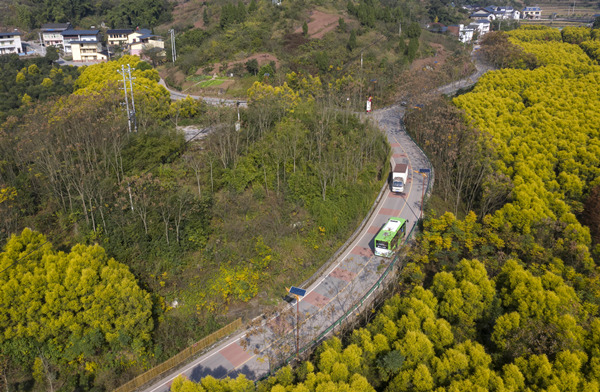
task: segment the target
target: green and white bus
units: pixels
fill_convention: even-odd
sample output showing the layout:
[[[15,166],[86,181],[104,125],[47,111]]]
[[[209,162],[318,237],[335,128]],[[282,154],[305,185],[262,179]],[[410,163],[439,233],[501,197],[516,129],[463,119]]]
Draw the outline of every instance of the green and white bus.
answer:
[[[374,242],[375,256],[391,257],[398,247],[402,240],[406,236],[407,220],[395,217],[391,217],[388,221],[376,236]]]

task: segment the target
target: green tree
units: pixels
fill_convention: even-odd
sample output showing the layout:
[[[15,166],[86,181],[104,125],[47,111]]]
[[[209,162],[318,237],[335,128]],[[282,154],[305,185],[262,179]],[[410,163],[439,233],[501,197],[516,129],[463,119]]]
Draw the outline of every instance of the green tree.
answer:
[[[129,355],[140,356],[149,346],[153,325],[151,296],[140,288],[126,266],[108,257],[101,246],[75,245],[69,253],[55,251],[42,234],[26,229],[20,235],[11,237],[0,256],[0,300],[3,310],[0,316],[0,326],[4,332],[0,338],[0,351],[9,352],[18,347],[17,343],[38,348],[21,354],[25,372],[36,360],[38,365],[44,363],[45,372],[58,372],[61,368],[68,373],[73,372],[84,374],[102,369],[123,370],[117,363]]]
[[[59,59],[59,56],[57,48],[54,46],[50,46],[46,47],[46,52],[45,57],[48,61],[53,62]]]
[[[272,79],[275,73],[275,72],[270,64],[266,64],[262,66],[261,66],[258,73],[259,79],[262,82],[266,75],[266,77],[271,77]]]
[[[347,26],[346,22],[344,18],[340,17],[338,20],[338,29],[342,32],[346,32],[347,28]]]
[[[251,0],[251,1],[248,8],[248,13],[254,13],[258,8],[256,1],[257,0]]]
[[[203,21],[204,27],[208,27],[210,23],[210,19],[208,13],[208,9],[206,6],[203,10]]]
[[[417,55],[417,54],[419,47],[419,42],[418,38],[411,38],[408,45],[407,50],[407,56],[410,62],[414,61]]]
[[[418,22],[413,22],[407,27],[406,32],[406,36],[411,39],[417,38],[416,39],[420,38],[421,32],[421,28]]]
[[[307,37],[308,35],[308,25],[306,21],[304,21],[302,26],[302,30],[304,37]]]
[[[248,60],[245,64],[246,70],[250,73],[256,76],[259,70],[258,61],[255,59],[250,59],[252,60]]]
[[[357,46],[356,33],[354,29],[352,30],[351,30],[348,42],[346,48],[350,51],[354,50]]]

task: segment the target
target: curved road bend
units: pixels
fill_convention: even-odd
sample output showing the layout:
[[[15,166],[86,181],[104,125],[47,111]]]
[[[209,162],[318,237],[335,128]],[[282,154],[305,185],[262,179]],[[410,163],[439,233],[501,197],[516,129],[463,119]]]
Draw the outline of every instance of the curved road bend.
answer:
[[[238,103],[240,107],[247,107],[247,103],[245,100],[225,99],[210,97],[199,96],[187,94],[168,88],[164,80],[161,77],[158,84],[161,85],[170,93],[171,100],[178,100],[186,98],[188,96],[196,100],[204,100],[207,104],[215,106],[219,105],[230,106],[236,106]]]
[[[421,197],[427,179],[415,172],[422,168],[431,168],[428,160],[400,126],[400,120],[404,114],[404,108],[394,106],[374,112],[370,115],[386,133],[392,148],[394,161],[409,163],[409,175],[404,195],[394,195],[386,188],[381,199],[370,218],[354,241],[330,268],[313,284],[307,288],[307,295],[300,300],[299,307],[301,316],[300,347],[304,346],[332,324],[375,284],[391,260],[373,255],[373,238],[390,217],[394,216],[409,219],[407,230],[411,230],[418,220],[421,209]],[[293,333],[281,333],[293,330],[296,315],[294,302],[281,314],[268,320],[263,320],[261,333],[251,334],[246,330],[219,344],[216,348],[144,389],[145,392],[167,392],[173,379],[181,373],[194,382],[208,375],[220,378],[244,373],[249,379],[257,380],[269,372],[269,355],[287,357],[295,352],[295,337]]]

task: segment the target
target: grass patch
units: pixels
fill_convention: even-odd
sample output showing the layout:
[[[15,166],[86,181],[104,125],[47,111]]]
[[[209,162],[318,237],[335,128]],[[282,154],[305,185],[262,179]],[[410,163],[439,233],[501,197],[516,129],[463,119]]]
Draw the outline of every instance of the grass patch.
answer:
[[[200,82],[204,80],[208,80],[213,78],[212,77],[207,75],[190,75],[185,78],[186,81],[196,82]]]
[[[214,80],[203,81],[205,82],[200,82],[197,86],[197,87],[204,88],[212,86],[217,86],[222,84],[226,81],[223,79],[212,79]]]

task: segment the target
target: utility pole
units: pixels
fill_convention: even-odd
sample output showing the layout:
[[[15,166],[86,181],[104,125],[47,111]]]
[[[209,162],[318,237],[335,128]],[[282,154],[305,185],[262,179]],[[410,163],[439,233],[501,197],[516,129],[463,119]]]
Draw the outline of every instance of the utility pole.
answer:
[[[174,29],[169,29],[171,40],[172,58],[172,62],[175,63],[177,56],[176,52],[175,35]]]
[[[361,50],[360,57],[361,55],[360,62],[360,72],[359,81],[359,101],[360,103],[363,99],[362,92],[362,85],[363,83],[362,78],[363,60],[363,53]]]
[[[129,64],[128,65],[128,72],[130,87],[131,98],[132,106],[132,113],[134,128],[134,132],[137,132],[138,128],[137,127],[137,123],[134,98],[133,89],[132,79],[133,80],[136,78],[132,78],[131,73],[132,68],[131,68]]]
[[[133,84],[132,82],[135,78],[131,76],[131,70],[133,70],[128,63],[126,71],[124,64],[121,67],[121,71],[117,71],[122,75],[123,79],[124,87],[123,87],[125,99],[125,104],[127,113],[128,121],[128,128],[129,132],[137,132],[137,126],[135,106],[133,90]],[[129,103],[129,97],[127,89],[127,81],[129,81],[129,86],[131,101],[131,109]]]
[[[306,294],[306,290],[293,286],[287,290],[290,296],[294,296],[296,300],[296,342],[295,346],[296,350],[296,358],[299,359],[300,331],[300,326],[299,307],[300,297],[304,297]]]
[[[119,73],[123,76],[123,80],[124,86],[123,88],[125,97],[125,103],[128,121],[128,129],[131,134],[132,129],[131,124],[131,113],[129,108],[129,104],[127,90],[125,71],[124,65],[121,66],[121,71],[116,71]]]
[[[299,356],[299,332],[300,328],[299,319],[299,305],[300,297],[297,295],[295,295],[296,299],[296,357],[298,360]]]

